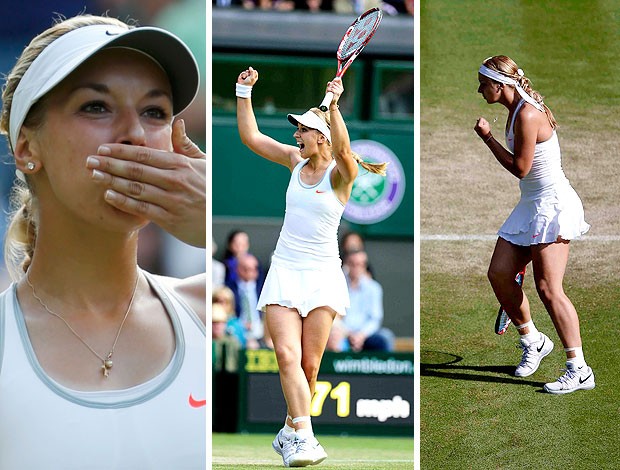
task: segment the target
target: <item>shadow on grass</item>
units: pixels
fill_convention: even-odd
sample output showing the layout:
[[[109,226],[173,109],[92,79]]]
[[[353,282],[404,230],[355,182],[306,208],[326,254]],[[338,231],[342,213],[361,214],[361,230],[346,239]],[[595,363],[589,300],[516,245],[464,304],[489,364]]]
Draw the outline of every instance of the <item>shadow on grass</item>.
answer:
[[[543,386],[545,382],[539,382],[520,379],[513,376],[515,370],[515,366],[502,365],[472,366],[457,365],[457,363],[463,360],[463,357],[450,353],[426,350],[421,352],[420,357],[420,376],[426,376],[442,378],[454,380],[463,380],[483,382],[501,383],[517,385],[524,385],[539,388]],[[496,376],[481,374],[469,373],[469,371],[476,372],[499,374],[501,376]]]

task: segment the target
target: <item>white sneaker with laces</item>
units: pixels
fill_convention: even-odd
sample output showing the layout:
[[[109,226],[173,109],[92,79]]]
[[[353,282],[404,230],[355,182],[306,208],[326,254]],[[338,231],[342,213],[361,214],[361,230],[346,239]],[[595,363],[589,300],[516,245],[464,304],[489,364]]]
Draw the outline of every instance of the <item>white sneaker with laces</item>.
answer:
[[[314,465],[318,464],[327,458],[327,454],[316,438],[313,436],[303,439],[297,439],[295,443],[295,451],[288,461],[288,466],[293,467],[304,467],[310,465]]]
[[[296,448],[295,441],[295,435],[291,436],[290,438],[285,436],[282,428],[273,440],[272,445],[273,449],[282,457],[283,461],[285,467],[289,467],[288,461],[293,453],[294,453]]]
[[[523,350],[522,358],[520,363],[517,367],[514,375],[518,377],[526,377],[532,375],[537,370],[542,359],[552,352],[555,344],[544,334],[540,332],[540,340],[535,342],[528,343],[525,339],[521,338],[519,347]]]
[[[575,367],[572,363],[567,363],[567,367],[564,374],[554,382],[544,384],[544,390],[549,393],[556,394],[566,394],[578,390],[589,390],[595,388],[595,379],[594,374],[591,368],[585,364],[580,367]]]

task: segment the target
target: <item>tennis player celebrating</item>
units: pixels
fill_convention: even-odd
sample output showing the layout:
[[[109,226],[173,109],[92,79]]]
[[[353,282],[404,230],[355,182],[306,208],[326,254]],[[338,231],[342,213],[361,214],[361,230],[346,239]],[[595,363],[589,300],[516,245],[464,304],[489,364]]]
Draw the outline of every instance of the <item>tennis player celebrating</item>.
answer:
[[[587,232],[589,225],[585,222],[582,204],[563,172],[555,119],[539,94],[531,88],[530,82],[514,61],[505,56],[495,56],[485,60],[479,70],[478,77],[480,84],[478,90],[489,104],[500,103],[509,110],[506,126],[507,150],[492,136],[489,123],[483,118],[479,118],[474,129],[491,151],[501,165],[520,180],[521,199],[498,233],[498,239],[488,272],[489,279],[498,300],[506,310],[518,330],[523,351],[522,359],[515,372],[516,376],[524,377],[533,374],[544,357],[551,353],[554,346],[551,340],[536,328],[531,318],[528,300],[521,287],[515,280],[515,276],[531,261],[538,293],[553,322],[566,351],[566,372],[555,382],[545,384],[544,388],[548,393],[561,394],[595,387],[594,374],[584,359],[577,312],[563,290],[562,284],[569,253],[569,241]]]
[[[310,418],[310,406],[321,361],[335,314],[344,315],[349,304],[347,288],[338,251],[337,229],[360,165],[369,171],[384,174],[384,164],[367,164],[351,151],[348,132],[337,103],[344,90],[341,79],[335,79],[327,84],[327,91],[334,94],[327,113],[314,108],[301,115],[288,115],[289,121],[297,127],[294,136],[297,146],[283,144],[261,133],[257,126],[250,99],[252,86],[258,81],[258,72],[251,67],[239,74],[237,81],[237,120],[241,140],[256,154],[288,168],[292,173],[286,196],[286,214],[269,271],[257,307],[266,312],[266,324],[273,340],[288,414],[284,426],[273,441],[273,447],[282,457],[285,466],[298,467],[320,463],[328,456],[313,434]]]
[[[204,156],[186,136],[182,122],[173,124],[173,117],[189,105],[198,90],[198,70],[192,54],[178,38],[159,28],[134,28],[111,18],[83,15],[60,22],[31,40],[6,80],[0,128],[7,134],[21,181],[16,186],[23,203],[13,217],[6,240],[7,264],[14,267],[16,281],[0,298],[0,468],[162,468],[203,468],[206,460],[205,398],[205,279],[201,276],[182,281],[153,276],[139,269],[136,262],[138,231],[153,218],[181,239],[204,247],[203,217],[205,194]],[[183,200],[184,208],[173,208]]]

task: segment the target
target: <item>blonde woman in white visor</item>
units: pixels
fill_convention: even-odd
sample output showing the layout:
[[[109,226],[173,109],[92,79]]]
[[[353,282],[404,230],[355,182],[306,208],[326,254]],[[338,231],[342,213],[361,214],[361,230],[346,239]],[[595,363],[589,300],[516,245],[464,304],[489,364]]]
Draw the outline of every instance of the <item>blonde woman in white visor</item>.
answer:
[[[199,84],[198,70],[192,53],[176,36],[157,28],[134,28],[111,18],[84,15],[62,21],[31,40],[5,81],[0,128],[8,137],[17,169],[16,193],[20,198],[7,235],[6,259],[16,281],[0,297],[0,469],[204,468],[206,460],[205,399],[205,276],[181,280],[153,276],[137,267],[138,231],[152,219],[184,241],[204,247],[205,157],[185,134],[183,124],[173,118],[192,102]]]
[[[528,300],[522,288],[515,281],[515,277],[531,260],[538,293],[553,322],[566,354],[566,371],[557,381],[544,384],[545,391],[555,394],[565,394],[581,389],[587,390],[595,387],[594,375],[584,358],[577,311],[563,290],[563,279],[569,255],[569,241],[587,232],[589,225],[585,222],[582,202],[565,176],[561,164],[561,154],[553,115],[515,62],[506,56],[495,56],[485,60],[478,71],[479,91],[489,104],[500,103],[509,110],[506,126],[507,149],[492,135],[489,123],[483,118],[478,119],[474,129],[502,166],[520,180],[521,199],[498,233],[499,237],[489,267],[488,276],[496,296],[519,331],[522,359],[515,372],[516,376],[524,377],[534,374],[543,358],[552,352],[554,344],[546,335],[536,329],[531,317]]]
[[[286,196],[286,213],[272,261],[257,307],[266,312],[266,323],[274,344],[288,414],[284,426],[273,441],[273,449],[281,455],[285,466],[298,467],[320,463],[328,456],[313,434],[310,418],[310,405],[320,365],[335,314],[344,315],[349,299],[338,250],[337,230],[358,171],[358,163],[371,172],[382,173],[385,165],[362,163],[360,158],[351,151],[347,128],[338,107],[338,101],[344,90],[340,78],[326,84],[334,96],[326,114],[314,108],[301,115],[288,115],[289,121],[297,128],[293,135],[297,146],[281,143],[261,133],[258,128],[251,104],[251,91],[258,79],[258,71],[250,67],[239,74],[237,81],[237,119],[241,140],[255,153],[290,170],[291,177]]]

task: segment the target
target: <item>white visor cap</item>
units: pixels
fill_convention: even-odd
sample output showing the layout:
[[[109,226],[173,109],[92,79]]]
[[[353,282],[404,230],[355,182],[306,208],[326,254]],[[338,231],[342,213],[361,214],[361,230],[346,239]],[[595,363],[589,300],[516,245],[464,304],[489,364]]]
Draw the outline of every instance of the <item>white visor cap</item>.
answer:
[[[16,143],[20,130],[29,111],[36,102],[88,59],[102,49],[114,47],[133,49],[149,56],[162,67],[169,79],[173,97],[173,114],[177,115],[190,105],[197,94],[200,80],[198,67],[192,52],[178,37],[162,29],[154,27],[143,27],[128,29],[113,25],[92,25],[79,28],[63,35],[48,45],[32,63],[23,76],[14,94],[11,109],[9,129],[9,139],[12,147]]]
[[[287,117],[290,123],[296,126],[299,124],[317,130],[323,134],[328,140],[331,144],[331,137],[330,130],[325,121],[312,111],[307,111],[302,115],[288,114]]]

